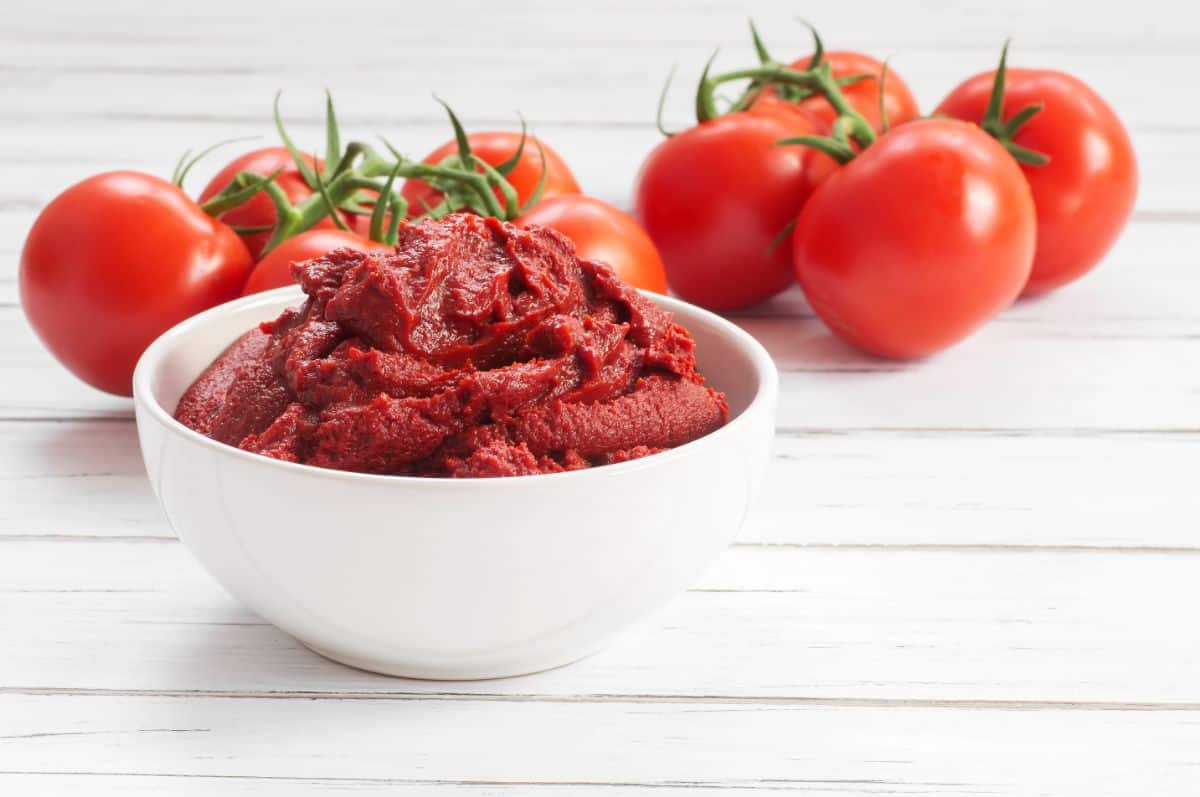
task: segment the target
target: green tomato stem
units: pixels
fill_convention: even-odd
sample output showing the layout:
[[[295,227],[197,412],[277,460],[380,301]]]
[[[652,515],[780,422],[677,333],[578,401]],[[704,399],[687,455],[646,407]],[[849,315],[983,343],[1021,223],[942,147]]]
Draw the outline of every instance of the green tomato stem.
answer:
[[[1007,72],[1006,61],[1010,40],[1006,40],[1002,50],[989,99],[980,127],[999,142],[1020,163],[1033,166],[1042,166],[1048,163],[1050,159],[1048,155],[1016,144],[1014,138],[1023,125],[1043,109],[1043,103],[1034,103],[1023,108],[1017,112],[1006,122],[1003,118],[1003,107]]]
[[[848,118],[849,135],[862,147],[868,146],[876,140],[876,134],[867,119],[849,104],[833,76],[828,62],[822,62],[815,68],[802,71],[783,66],[759,67],[737,70],[709,77],[706,69],[697,98],[698,119],[702,110],[715,107],[713,97],[716,87],[727,82],[749,79],[798,86],[809,89],[824,96],[840,117]],[[705,121],[709,116],[699,120]]]
[[[214,218],[241,205],[260,192],[265,191],[277,208],[283,207],[291,211],[291,204],[285,193],[275,182],[279,171],[266,177],[252,172],[239,172],[224,189],[200,205],[203,211]]]

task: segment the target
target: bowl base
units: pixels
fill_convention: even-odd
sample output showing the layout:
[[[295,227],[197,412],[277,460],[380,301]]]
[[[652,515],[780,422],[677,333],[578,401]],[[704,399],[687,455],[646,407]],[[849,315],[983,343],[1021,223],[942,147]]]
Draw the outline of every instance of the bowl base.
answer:
[[[490,665],[461,664],[438,667],[417,663],[358,656],[354,654],[331,651],[297,638],[299,643],[309,650],[333,662],[356,669],[392,677],[433,681],[463,681],[490,680],[529,675],[554,669],[572,664],[599,652],[603,646],[556,660],[538,660]]]

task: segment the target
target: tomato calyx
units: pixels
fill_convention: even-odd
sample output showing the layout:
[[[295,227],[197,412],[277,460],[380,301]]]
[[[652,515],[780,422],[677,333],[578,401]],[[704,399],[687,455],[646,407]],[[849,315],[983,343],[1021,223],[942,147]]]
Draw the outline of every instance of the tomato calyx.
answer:
[[[869,146],[860,139],[851,140],[851,131],[855,123],[849,116],[840,113],[831,127],[830,136],[802,136],[787,138],[776,143],[780,145],[801,145],[817,150],[843,165],[853,159],[858,153],[855,143],[862,147]],[[878,77],[879,95],[878,111],[881,123],[880,134],[888,132],[890,126],[887,112],[884,89],[888,72],[888,64],[886,60],[881,65],[880,73]]]
[[[517,147],[507,159],[494,166],[474,154],[465,128],[449,104],[435,96],[435,100],[444,108],[452,127],[457,151],[436,164],[412,164],[419,173],[403,175],[417,178],[437,190],[442,197],[438,204],[431,206],[423,203],[425,215],[435,219],[464,209],[484,216],[491,216],[507,221],[516,219],[538,203],[542,198],[548,175],[545,153],[539,140],[532,139],[539,153],[541,168],[538,183],[526,202],[522,205],[515,187],[506,179],[520,163],[530,137],[526,120],[518,114],[521,132]],[[385,144],[394,156],[401,157],[395,148],[384,139]],[[495,195],[498,190],[503,202]]]
[[[779,144],[802,144],[824,152],[842,164],[854,157],[854,146],[867,147],[876,140],[876,133],[866,118],[852,106],[841,91],[828,62],[823,62],[807,70],[798,70],[782,65],[738,70],[710,77],[711,58],[702,75],[696,98],[697,115],[702,121],[716,117],[714,94],[716,87],[726,82],[745,79],[766,81],[775,84],[798,86],[823,96],[838,114],[829,136],[803,136],[781,140]]]
[[[783,102],[797,105],[814,96],[828,94],[822,84],[831,83],[835,88],[846,87],[873,77],[871,74],[858,74],[835,78],[827,63],[823,59],[825,52],[824,44],[816,28],[804,20],[800,20],[811,32],[813,39],[813,53],[805,70],[799,70],[775,59],[768,50],[754,23],[751,19],[749,25],[753,46],[760,62],[758,66],[717,75],[710,75],[718,50],[714,52],[707,62],[698,85],[694,102],[696,120],[699,125],[719,116],[748,111],[765,91],[770,90]],[[656,128],[665,137],[672,137],[677,132],[666,130],[662,120],[666,98],[676,71],[674,65],[666,78],[658,103],[656,114]],[[749,81],[735,100],[727,100],[725,109],[718,108],[716,89],[725,83],[743,80]]]
[[[514,156],[495,168],[472,154],[461,124],[449,106],[438,100],[447,109],[459,147],[458,153],[439,164],[423,164],[404,155],[386,139],[380,137],[391,157],[385,157],[364,141],[349,141],[344,147],[331,95],[326,94],[325,159],[304,156],[287,132],[280,110],[280,93],[274,99],[274,121],[277,132],[311,194],[295,205],[276,181],[281,169],[266,177],[250,172],[239,172],[228,185],[201,205],[205,212],[216,217],[246,202],[260,192],[265,192],[275,207],[275,224],[269,227],[235,228],[238,233],[272,233],[262,250],[264,255],[286,240],[310,229],[328,216],[336,227],[349,231],[348,216],[367,216],[369,239],[389,245],[396,243],[400,223],[408,217],[409,205],[396,186],[397,178],[415,178],[429,182],[443,192],[444,198],[436,207],[426,207],[423,216],[437,218],[464,208],[511,221],[540,199],[545,172],[535,194],[523,206],[518,203],[516,191],[504,176],[513,170],[524,149],[526,138],[523,118],[521,143]],[[175,174],[181,179],[196,161],[185,156]]]
[[[216,218],[226,212],[243,204],[261,191],[266,191],[274,200],[277,194],[281,196],[283,202],[289,204],[287,198],[274,182],[282,170],[277,170],[269,176],[264,176],[251,172],[239,172],[227,188],[215,196],[200,204],[200,208],[208,215]]]
[[[747,109],[768,87],[773,88],[781,100],[796,103],[814,95],[813,90],[802,86],[784,83],[776,85],[764,80],[752,80],[732,106],[730,110],[734,112]],[[749,24],[753,47],[760,62],[760,66],[769,68],[788,67],[786,63],[774,59],[766,47],[752,19]],[[824,52],[824,44],[816,28],[805,20],[799,21],[810,30],[813,41],[813,53],[807,66],[810,71],[820,65]],[[865,76],[854,76],[853,80],[863,79]]]
[[[704,68],[696,91],[695,106],[697,122],[701,124],[723,114],[717,107],[716,89],[726,83],[744,80],[750,81],[741,96],[733,103],[727,113],[744,112],[769,87],[784,101],[798,103],[815,95],[822,95],[838,115],[829,137],[801,137],[786,140],[786,143],[803,143],[825,152],[842,163],[854,156],[852,142],[860,147],[869,146],[877,136],[868,120],[850,104],[840,88],[873,76],[869,75],[855,75],[835,79],[830,63],[823,59],[824,45],[816,29],[807,23],[814,39],[814,52],[806,69],[800,70],[775,60],[770,54],[751,20],[750,26],[753,43],[760,61],[760,66],[714,75],[710,74],[717,52],[710,57]]]
[[[1034,116],[1042,110],[1044,106],[1041,102],[1031,103],[1015,113],[1006,121],[1002,117],[1006,76],[1006,60],[1010,41],[1005,41],[993,82],[992,90],[984,116],[980,123],[980,127],[999,142],[1019,163],[1034,166],[1044,166],[1051,160],[1047,154],[1016,144],[1014,138],[1021,128]]]

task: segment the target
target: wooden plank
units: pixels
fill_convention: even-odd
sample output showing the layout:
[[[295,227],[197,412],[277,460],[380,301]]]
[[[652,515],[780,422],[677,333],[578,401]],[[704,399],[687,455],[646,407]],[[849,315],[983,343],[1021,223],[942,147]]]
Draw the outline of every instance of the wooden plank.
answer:
[[[372,780],[357,778],[343,780],[282,777],[233,776],[121,775],[88,773],[71,775],[55,774],[0,774],[0,791],[22,797],[60,797],[65,794],[85,794],[89,797],[162,797],[166,795],[191,795],[195,797],[307,797],[311,795],[388,795],[392,797],[420,797],[424,795],[468,795],[472,797],[498,797],[551,794],[567,794],[573,797],[627,797],[662,793],[658,785],[551,783],[495,783],[462,781]],[[700,788],[687,786],[687,793],[696,797],[721,797],[755,791],[755,786]],[[847,788],[873,788],[868,785],[856,785]]]
[[[893,545],[1196,547],[1200,496],[1194,489],[1194,474],[1200,473],[1200,440],[1194,435],[1076,435],[873,433],[828,435],[819,433],[778,436],[765,489],[740,538],[762,543]]]
[[[1195,397],[1200,389],[1200,373],[1194,369],[1200,346],[1195,338],[1055,338],[1035,334],[1011,325],[993,324],[934,360],[899,365],[870,359],[834,338],[815,320],[798,323],[774,320],[743,324],[774,354],[783,376],[778,422],[784,428],[801,430],[852,429],[1023,430],[1061,431],[1114,430],[1191,431],[1196,429]]]
[[[1191,612],[1200,596],[1196,555],[1045,551],[820,549],[744,546],[732,548],[694,590],[679,597],[669,608],[618,639],[607,651],[574,666],[520,679],[451,684],[393,679],[355,671],[323,660],[242,608],[213,584],[178,543],[146,541],[38,542],[0,541],[1,632],[8,643],[0,664],[0,684],[10,690],[91,693],[147,691],[196,698],[214,695],[487,696],[533,701],[545,696],[566,699],[712,699],[767,702],[815,700],[942,701],[1200,707],[1200,690],[1192,664],[1200,652]]]
[[[565,8],[545,0],[513,0],[501,10],[477,0],[458,0],[440,5],[399,9],[381,0],[349,0],[344,17],[330,18],[311,13],[324,7],[316,0],[294,2],[297,12],[288,25],[297,35],[349,28],[368,11],[373,24],[352,27],[364,41],[388,40],[400,45],[451,50],[456,47],[505,48],[546,45],[602,47],[620,51],[643,49],[649,44],[703,43],[741,35],[748,8],[736,0],[713,0],[705,5],[706,14],[681,14],[676,7],[637,0],[613,0],[602,7]],[[1177,49],[1197,40],[1196,30],[1177,24],[1170,0],[1147,0],[1138,7],[1145,14],[1132,26],[1120,8],[1069,0],[1047,7],[1035,0],[1014,0],[1001,8],[982,2],[956,3],[951,0],[933,0],[923,5],[921,15],[883,4],[866,17],[860,9],[837,6],[822,7],[817,23],[828,30],[853,31],[854,42],[832,46],[886,46],[898,43],[927,47],[994,46],[997,31],[1009,31],[1017,24],[1029,46],[1103,50]],[[256,42],[259,31],[279,22],[274,9],[225,0],[212,0],[200,14],[194,9],[140,0],[102,11],[81,2],[70,17],[52,16],[49,9],[32,5],[13,9],[4,32],[6,41],[19,44],[88,46],[118,41],[130,46]],[[807,32],[794,21],[794,8],[784,0],[765,0],[752,9],[763,31],[795,47],[808,45]],[[455,37],[431,38],[428,34],[453,8],[477,24],[461,26]],[[378,54],[365,47],[362,55]]]
[[[57,363],[38,341],[18,308],[11,306],[0,307],[0,361],[4,367],[4,378],[0,380],[0,418],[11,419],[33,418],[38,419],[54,418],[131,419],[133,415],[132,401],[100,392],[79,381]]]
[[[0,120],[85,125],[98,121],[161,118],[225,124],[262,117],[277,89],[295,97],[326,84],[347,108],[358,108],[376,122],[433,121],[443,115],[427,96],[433,90],[486,120],[509,120],[517,106],[535,122],[568,121],[639,126],[652,119],[659,93],[673,63],[679,63],[678,87],[670,96],[669,119],[674,123],[692,119],[689,102],[704,63],[716,47],[723,47],[717,70],[756,65],[739,18],[730,34],[700,43],[616,51],[567,43],[510,50],[501,59],[493,49],[463,45],[447,48],[442,40],[434,47],[387,45],[386,56],[343,59],[317,56],[300,63],[264,40],[252,47],[241,41],[188,46],[171,42],[124,50],[120,62],[113,59],[110,44],[70,48],[72,62],[63,66],[38,63],[63,59],[63,53],[44,46],[13,48],[21,62],[5,62],[6,90],[19,105],[0,110]],[[1191,65],[1187,49],[1130,51],[1119,58],[1102,50],[1056,49],[1021,51],[1018,33],[1014,62],[1055,68],[1083,77],[1132,125],[1187,131],[1200,126],[1200,111],[1181,104],[1162,114],[1165,89],[1147,90],[1141,75],[1182,73]],[[893,55],[892,66],[911,86],[922,108],[930,111],[961,79],[995,67],[1007,26],[981,47],[914,50],[900,46],[880,46],[874,52]],[[319,119],[320,106],[310,106],[296,118]],[[371,88],[386,84],[391,92],[385,104]],[[805,55],[811,48],[779,46],[776,51]],[[154,109],[148,112],[144,96],[155,95]],[[438,67],[451,60],[457,68],[447,73]],[[115,79],[129,92],[110,92]],[[570,71],[552,65],[570,58]],[[227,58],[240,59],[232,68]]]
[[[454,14],[443,8],[399,9],[376,2],[332,18],[315,10],[289,19],[289,38],[276,37],[278,14],[226,1],[200,15],[144,2],[104,14],[81,9],[65,29],[48,8],[24,7],[8,25],[6,74],[15,107],[42,118],[85,119],[145,113],[145,97],[154,96],[158,114],[238,114],[278,89],[325,84],[343,94],[383,107],[375,88],[388,85],[390,113],[407,112],[433,88],[450,97],[471,96],[478,111],[508,117],[517,92],[531,119],[582,113],[592,118],[644,121],[670,64],[677,60],[691,81],[710,52],[720,45],[728,65],[752,63],[744,23],[746,8],[734,2],[718,3],[701,15],[680,13],[666,5],[630,2],[618,11],[607,7],[561,9],[541,3],[507,3],[503,9],[461,3],[459,14],[473,23],[457,26],[454,36],[435,35]],[[1139,76],[1187,74],[1198,36],[1190,26],[1173,24],[1176,9],[1163,0],[1140,12],[1135,26],[1117,11],[1074,2],[1049,9],[1028,0],[1017,8],[996,9],[979,2],[968,14],[947,1],[922,10],[919,27],[899,9],[876,9],[866,18],[848,9],[822,9],[818,22],[832,47],[862,47],[893,58],[892,64],[930,105],[966,74],[992,67],[1005,35],[1017,36],[1016,61],[1052,66],[1085,75],[1126,114],[1149,123],[1191,125],[1200,124],[1200,111],[1183,105],[1163,115],[1160,95]],[[778,54],[799,55],[809,50],[807,32],[793,20],[794,9],[783,1],[759,5],[754,12]],[[294,40],[355,40],[355,58],[313,49],[302,61],[292,57]],[[108,93],[114,77],[134,91]],[[687,107],[687,91],[680,92],[678,108]],[[428,106],[416,113],[437,116]]]
[[[140,456],[133,422],[0,422],[0,435],[5,441],[6,456],[0,460],[0,535],[79,535],[164,536],[172,533],[152,494]]]
[[[943,432],[785,433],[777,439],[765,489],[740,538],[746,542],[815,545],[1057,546],[1195,548],[1195,519],[1200,516],[1200,496],[1192,489],[1200,458],[1195,434],[1087,434],[945,433]],[[0,536],[168,536],[172,533],[149,491],[131,423],[81,421],[45,423],[0,422],[9,457],[0,462]]]
[[[0,771],[291,778],[355,785],[360,781],[394,781],[400,786],[447,785],[581,786],[611,783],[626,787],[728,787],[841,793],[1126,795],[1192,793],[1198,784],[1197,728],[1200,711],[1018,711],[979,707],[967,712],[934,707],[863,707],[779,705],[536,702],[222,699],[184,700],[163,697],[28,695],[0,695]]]

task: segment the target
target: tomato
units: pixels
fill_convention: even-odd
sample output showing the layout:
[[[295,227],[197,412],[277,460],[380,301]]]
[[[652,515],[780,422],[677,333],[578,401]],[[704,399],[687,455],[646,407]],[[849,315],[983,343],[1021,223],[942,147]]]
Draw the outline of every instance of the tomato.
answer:
[[[814,311],[840,337],[872,353],[892,358],[914,358],[928,355],[957,342],[1016,299],[1030,272],[1037,227],[1031,194],[1018,166],[1002,145],[974,125],[955,120],[929,118],[891,129],[818,187],[800,214],[794,237],[795,272]]]
[[[583,195],[561,195],[541,201],[513,223],[523,228],[535,225],[553,228],[573,241],[578,258],[603,262],[609,265],[621,279],[635,287],[666,294],[667,284],[663,264],[653,242],[632,217],[606,202]]]
[[[247,172],[267,176],[279,171],[276,182],[293,204],[298,204],[314,193],[304,179],[289,151],[283,146],[255,150],[233,160],[215,175],[199,196],[198,201],[202,203],[226,188],[239,172]],[[220,219],[229,225],[241,227],[273,227],[277,217],[275,206],[265,193],[259,193],[243,204],[223,214]],[[262,257],[262,251],[271,236],[270,232],[243,234],[243,238],[255,261]],[[323,168],[323,162],[308,155],[302,155],[309,167]],[[336,228],[334,222],[328,217],[323,217],[314,228]]]
[[[1038,239],[1032,272],[1023,292],[1027,295],[1043,293],[1076,279],[1092,269],[1112,247],[1132,212],[1137,189],[1137,165],[1128,133],[1110,106],[1087,85],[1068,74],[1046,70],[1008,68],[1002,117],[1006,119],[1031,103],[1044,103],[1044,108],[1019,129],[1013,138],[1015,144],[1048,155],[1050,159],[1044,166],[1022,165],[1037,211]],[[938,107],[936,113],[978,123],[983,119],[995,75],[994,71],[973,76],[954,89]]]
[[[196,313],[238,296],[253,261],[244,244],[228,226],[208,216],[178,186],[154,176],[130,171],[114,171],[91,177],[67,189],[42,210],[28,234],[21,257],[19,279],[22,308],[40,339],[69,370],[90,385],[114,394],[131,395],[131,377],[138,357],[153,340],[170,327]]]
[[[520,205],[526,204],[533,195],[545,170],[545,182],[541,197],[548,198],[564,194],[578,194],[581,190],[575,177],[563,159],[544,142],[540,142],[544,160],[538,149],[538,140],[528,135],[519,161],[506,178],[515,188]],[[496,166],[511,158],[521,144],[521,133],[508,131],[473,132],[467,136],[472,153],[486,163]],[[442,200],[442,194],[423,181],[409,178],[404,185],[400,194],[409,202],[409,215],[416,216],[426,211],[424,206],[434,207]],[[458,152],[457,143],[453,139],[440,146],[422,160],[427,164],[437,164]]]
[[[335,249],[346,248],[361,252],[386,251],[391,248],[379,242],[371,241],[358,234],[338,229],[311,229],[285,240],[266,254],[254,268],[241,294],[247,295],[295,284],[290,266],[295,262],[303,261],[322,256]]]
[[[831,51],[823,54],[822,60],[828,62],[835,79],[864,74],[873,76],[840,88],[851,106],[865,117],[877,132],[883,129],[879,106],[879,76],[883,67],[881,62],[867,55],[851,51]],[[919,117],[919,108],[910,90],[898,74],[889,67],[884,82],[883,95],[889,126],[896,126]],[[809,96],[797,104],[814,119],[823,133],[828,133],[838,115],[823,96]],[[774,88],[768,87],[754,104],[769,103],[778,98]],[[811,55],[789,64],[792,69],[805,70],[809,68]]]
[[[684,299],[714,310],[731,310],[758,303],[785,289],[793,280],[788,236],[783,234],[817,184],[835,166],[830,158],[805,147],[775,145],[784,137],[816,134],[813,123],[803,114],[791,113],[737,113],[716,117],[661,142],[649,155],[636,181],[633,212],[659,250],[671,288]]]

